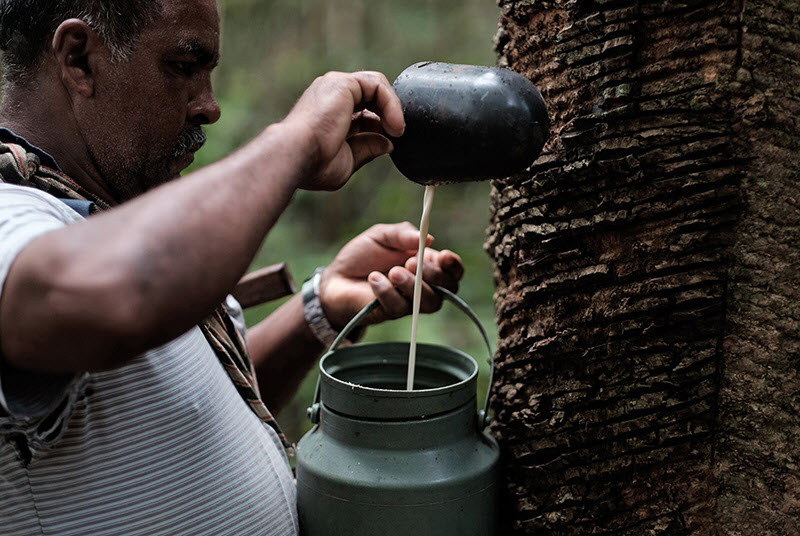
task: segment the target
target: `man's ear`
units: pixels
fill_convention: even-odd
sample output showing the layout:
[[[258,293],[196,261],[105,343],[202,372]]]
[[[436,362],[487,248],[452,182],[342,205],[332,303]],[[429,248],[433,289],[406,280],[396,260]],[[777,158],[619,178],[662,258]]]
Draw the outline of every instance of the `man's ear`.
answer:
[[[52,50],[62,81],[69,92],[75,92],[86,98],[93,96],[95,89],[95,78],[96,70],[103,52],[107,52],[104,42],[91,28],[87,23],[80,19],[72,18],[62,22],[56,30],[52,43]]]

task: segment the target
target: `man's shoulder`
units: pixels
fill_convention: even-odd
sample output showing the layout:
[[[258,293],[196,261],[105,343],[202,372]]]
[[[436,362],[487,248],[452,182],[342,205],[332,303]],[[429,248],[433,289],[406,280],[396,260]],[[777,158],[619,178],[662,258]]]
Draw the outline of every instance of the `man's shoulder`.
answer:
[[[0,289],[10,269],[11,264],[22,249],[35,238],[47,232],[55,230],[80,220],[80,216],[54,197],[33,188],[0,183]]]
[[[53,160],[48,154],[37,148],[7,129],[0,127],[0,218],[13,217],[17,219],[26,215],[33,217],[50,216],[63,223],[70,223],[79,219],[76,213],[51,194],[51,189],[47,184],[41,191],[32,184],[37,182],[34,178],[42,171],[41,163],[42,159]]]
[[[58,199],[51,195],[33,188],[5,183],[0,175],[0,220],[6,220],[12,217],[16,219],[28,217],[44,218],[52,218],[66,224],[81,220],[83,218]]]

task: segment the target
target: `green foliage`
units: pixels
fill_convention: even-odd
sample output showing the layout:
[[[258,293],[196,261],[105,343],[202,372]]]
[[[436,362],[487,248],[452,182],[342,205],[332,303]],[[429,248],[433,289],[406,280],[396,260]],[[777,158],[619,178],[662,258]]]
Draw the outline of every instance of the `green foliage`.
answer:
[[[400,2],[388,0],[228,0],[223,3],[222,60],[214,79],[223,114],[219,123],[208,128],[209,143],[198,155],[197,167],[215,161],[247,141],[269,123],[282,119],[311,80],[329,70],[380,70],[393,80],[407,65],[425,60],[492,65],[495,60],[491,44],[499,13],[491,0],[417,0]],[[253,268],[286,260],[299,283],[318,265],[326,264],[348,239],[375,223],[407,220],[419,224],[423,188],[402,178],[386,156],[362,169],[343,189],[335,193],[300,192],[263,245]],[[492,266],[482,248],[487,220],[489,184],[441,186],[437,192],[430,231],[436,238],[435,247],[452,249],[461,255],[467,268],[460,295],[475,308],[492,335],[494,331]],[[486,351],[468,319],[447,304],[441,312],[421,320],[420,340],[458,347],[484,362]],[[311,373],[292,404],[278,417],[292,439],[297,440],[305,427],[304,410],[311,400],[315,375]],[[406,319],[371,328],[366,340],[408,340],[411,325]],[[255,323],[279,305],[274,303],[247,311],[248,323]],[[485,388],[486,366],[484,370],[482,392]]]

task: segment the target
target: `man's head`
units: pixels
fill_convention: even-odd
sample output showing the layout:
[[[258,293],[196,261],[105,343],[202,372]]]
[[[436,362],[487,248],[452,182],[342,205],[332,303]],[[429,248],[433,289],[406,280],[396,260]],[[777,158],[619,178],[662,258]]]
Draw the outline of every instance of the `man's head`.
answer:
[[[219,19],[215,0],[1,0],[0,1],[0,46],[4,51],[3,63],[7,89],[26,88],[17,95],[32,95],[22,106],[41,106],[42,94],[46,95],[48,109],[55,108],[61,124],[36,126],[73,131],[80,137],[88,160],[118,200],[127,199],[177,176],[193,159],[193,154],[205,140],[201,125],[216,122],[220,112],[211,89],[210,75],[218,59],[219,43]]]

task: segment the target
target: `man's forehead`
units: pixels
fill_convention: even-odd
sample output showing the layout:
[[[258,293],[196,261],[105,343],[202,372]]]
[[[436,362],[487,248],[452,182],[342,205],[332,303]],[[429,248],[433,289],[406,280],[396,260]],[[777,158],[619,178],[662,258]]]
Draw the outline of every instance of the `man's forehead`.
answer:
[[[219,10],[216,0],[161,0],[163,9],[162,10],[163,17],[168,19],[185,17],[191,19],[199,20],[204,19],[208,23],[212,23],[218,26],[219,22]]]
[[[186,52],[201,55],[211,54],[216,56],[219,46],[220,20],[216,0],[163,0],[163,8],[162,17],[155,23],[156,29],[169,36],[171,41]]]

